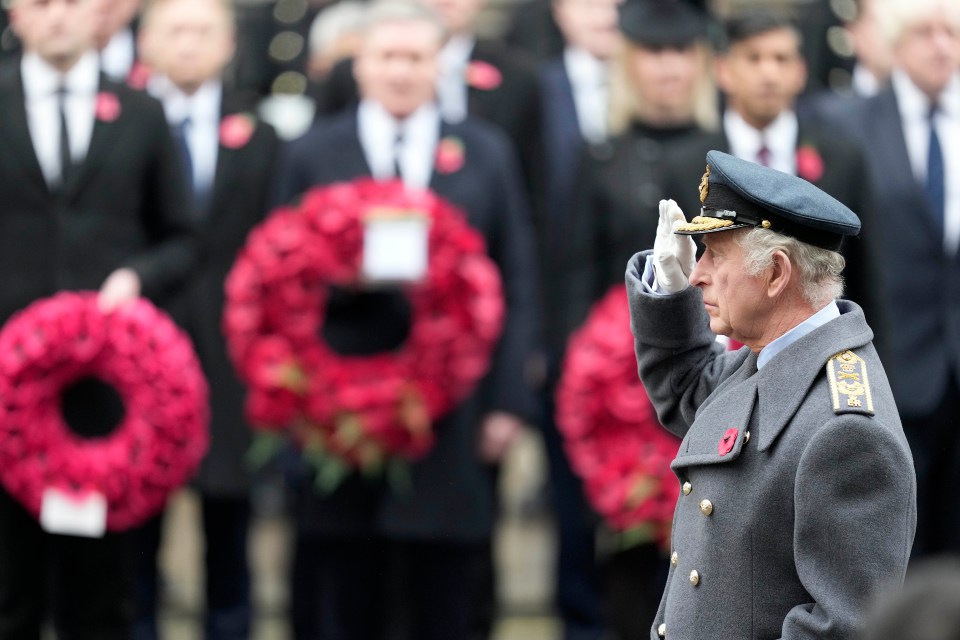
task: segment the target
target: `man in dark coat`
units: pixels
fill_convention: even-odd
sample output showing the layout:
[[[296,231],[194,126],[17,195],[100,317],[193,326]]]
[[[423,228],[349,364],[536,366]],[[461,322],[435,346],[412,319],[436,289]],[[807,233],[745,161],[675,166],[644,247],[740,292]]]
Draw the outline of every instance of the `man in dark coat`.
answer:
[[[960,270],[960,187],[955,177],[960,171],[960,158],[955,153],[960,140],[960,11],[954,2],[934,0],[919,3],[898,1],[883,5],[886,35],[894,50],[894,67],[890,87],[849,113],[840,124],[858,137],[868,160],[868,182],[874,191],[876,230],[870,234],[879,255],[896,257],[879,262],[874,276],[881,285],[879,306],[886,319],[885,363],[915,457],[919,489],[919,516],[916,554],[960,551],[960,519],[952,507],[950,488],[960,479],[960,431],[956,428],[960,405],[960,342],[957,332],[960,298],[953,288]]]
[[[862,216],[870,216],[871,198],[865,158],[856,142],[842,131],[820,128],[813,123],[799,120],[793,109],[797,97],[805,85],[806,71],[802,54],[800,33],[792,19],[778,10],[753,8],[731,15],[726,22],[726,47],[716,61],[716,78],[727,102],[720,131],[674,147],[667,156],[663,171],[665,193],[672,194],[683,211],[695,211],[699,206],[696,183],[703,170],[703,156],[710,148],[726,151],[740,158],[768,166],[806,179]],[[849,264],[845,274],[847,297],[864,307],[875,329],[881,330],[884,318],[876,312],[878,285],[876,266],[879,260],[865,236],[879,232],[876,226],[867,224],[862,237],[848,239],[843,250]]]
[[[158,102],[101,76],[93,43],[95,23],[92,0],[15,0],[11,7],[11,21],[24,46],[23,58],[0,70],[0,135],[6,141],[0,151],[0,190],[4,209],[0,221],[0,265],[6,280],[0,291],[0,319],[5,320],[32,302],[62,290],[101,288],[101,303],[107,310],[143,294],[161,303],[192,268],[196,255],[177,153]],[[127,533],[108,533],[100,539],[45,533],[21,506],[0,490],[0,638],[38,638],[50,604],[55,625],[67,638],[128,639],[132,608]],[[84,422],[101,427],[107,407],[84,402]]]
[[[205,549],[205,637],[209,640],[239,640],[249,637],[252,615],[247,539],[250,515],[250,473],[243,462],[251,444],[250,431],[243,414],[245,392],[229,361],[221,328],[225,279],[250,229],[265,217],[278,143],[272,127],[255,119],[246,101],[223,88],[222,73],[234,53],[234,18],[230,4],[224,0],[157,0],[149,5],[140,24],[140,48],[154,72],[147,90],[163,102],[168,122],[181,151],[185,181],[191,187],[193,217],[197,224],[202,262],[170,309],[176,319],[190,334],[210,384],[210,447],[195,483],[200,492]],[[156,638],[157,552],[160,543],[161,517],[144,527],[139,565],[141,583],[137,638]]]
[[[373,7],[355,67],[363,101],[328,120],[321,120],[305,137],[292,144],[281,167],[278,201],[289,201],[311,187],[368,176],[385,180],[400,176],[408,188],[429,188],[464,210],[469,224],[485,237],[488,253],[501,270],[507,306],[505,325],[490,371],[476,392],[435,425],[438,440],[426,457],[411,466],[412,490],[400,493],[384,482],[351,475],[328,498],[317,494],[311,477],[301,483],[297,519],[297,549],[294,563],[293,612],[296,639],[327,637],[372,638],[384,622],[383,561],[397,547],[412,571],[401,584],[413,615],[411,638],[454,640],[465,638],[477,603],[477,583],[471,576],[488,551],[495,514],[495,489],[488,464],[498,460],[522,423],[534,419],[537,405],[524,379],[525,362],[537,339],[536,273],[531,227],[510,144],[500,131],[469,118],[459,123],[442,122],[434,97],[443,27],[430,11],[416,4],[393,2]],[[337,352],[355,354],[387,351],[401,342],[409,328],[409,305],[397,288],[362,292],[335,291],[325,322],[325,335]],[[463,154],[454,163],[434,164],[441,143],[458,138]]]
[[[700,186],[702,209],[689,223],[673,201],[662,201],[655,248],[638,254],[628,263],[626,277],[639,374],[663,425],[683,440],[672,467],[681,486],[672,529],[670,573],[650,639],[759,638],[852,640],[863,625],[874,596],[902,585],[916,528],[916,479],[911,455],[886,375],[871,340],[873,334],[859,306],[840,298],[844,260],[838,250],[843,238],[860,232],[860,221],[852,211],[804,180],[712,150]],[[720,334],[746,346],[727,352],[715,341]],[[692,234],[703,234],[704,253],[696,263]]]

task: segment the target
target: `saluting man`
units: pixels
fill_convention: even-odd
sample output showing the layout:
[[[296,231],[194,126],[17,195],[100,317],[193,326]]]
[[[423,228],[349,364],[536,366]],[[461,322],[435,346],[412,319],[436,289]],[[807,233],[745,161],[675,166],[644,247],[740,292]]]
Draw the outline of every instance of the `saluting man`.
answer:
[[[852,211],[805,180],[712,150],[701,186],[701,214],[688,223],[673,200],[662,201],[655,249],[633,256],[626,273],[639,373],[663,425],[684,440],[672,465],[682,488],[675,513],[670,574],[650,638],[716,638],[849,639],[861,628],[869,601],[880,590],[902,584],[916,529],[916,480],[912,460],[887,378],[872,342],[872,332],[859,306],[841,298],[844,260],[839,251],[843,239],[860,233],[860,221]],[[714,334],[725,335],[746,345],[737,351],[724,352]],[[693,234],[703,234],[704,254],[696,263]]]

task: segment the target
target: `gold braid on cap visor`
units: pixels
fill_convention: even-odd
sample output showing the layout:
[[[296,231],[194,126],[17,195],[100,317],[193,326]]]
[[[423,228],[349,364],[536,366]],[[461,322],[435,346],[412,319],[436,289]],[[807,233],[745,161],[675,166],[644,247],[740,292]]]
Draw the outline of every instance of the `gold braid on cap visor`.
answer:
[[[733,220],[700,216],[696,216],[689,222],[678,225],[673,232],[687,232],[685,233],[712,231],[718,229],[732,226],[735,224]]]

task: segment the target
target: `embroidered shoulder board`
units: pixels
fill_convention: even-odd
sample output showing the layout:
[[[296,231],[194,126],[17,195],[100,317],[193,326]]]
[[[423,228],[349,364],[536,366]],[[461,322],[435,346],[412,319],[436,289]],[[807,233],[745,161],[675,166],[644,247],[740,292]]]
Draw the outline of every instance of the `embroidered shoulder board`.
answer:
[[[833,409],[836,414],[850,413],[859,413],[867,415],[874,415],[874,409],[866,364],[863,359],[848,350],[835,355],[827,362],[826,369],[828,380],[830,385]]]

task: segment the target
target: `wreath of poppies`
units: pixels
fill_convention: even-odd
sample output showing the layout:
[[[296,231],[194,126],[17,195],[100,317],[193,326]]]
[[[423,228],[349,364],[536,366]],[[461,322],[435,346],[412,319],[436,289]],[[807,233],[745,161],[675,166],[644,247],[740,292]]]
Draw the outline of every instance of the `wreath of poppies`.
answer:
[[[107,503],[107,529],[118,531],[133,528],[161,510],[169,493],[191,478],[208,446],[207,385],[190,341],[169,318],[144,299],[106,314],[99,309],[95,292],[66,292],[36,302],[12,317],[0,333],[0,483],[35,516],[39,517],[45,490],[52,488],[80,497],[92,491],[103,495]],[[63,414],[63,393],[78,381],[93,378],[111,386],[123,403],[123,417],[111,433],[97,437],[81,437],[70,428]]]
[[[498,267],[486,256],[484,240],[454,207],[430,191],[405,189],[401,183],[362,180],[311,189],[293,206],[279,209],[251,232],[227,280],[223,328],[231,357],[248,389],[246,412],[255,430],[292,437],[309,459],[349,469],[379,470],[387,460],[415,460],[428,452],[434,441],[433,423],[468,395],[488,369],[492,353],[501,331],[505,308]],[[398,349],[367,356],[337,354],[321,337],[330,287],[362,287],[361,268],[365,215],[373,211],[417,212],[429,220],[427,274],[422,281],[402,287],[412,307],[411,331]]]
[[[613,530],[627,534],[637,542],[653,541],[668,546],[670,528],[678,494],[678,483],[668,464],[676,457],[679,441],[659,424],[654,410],[638,377],[625,287],[620,286],[613,289],[593,307],[587,321],[570,339],[557,392],[557,420],[572,467],[582,479],[588,501]]]

